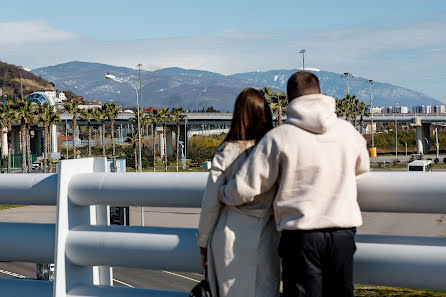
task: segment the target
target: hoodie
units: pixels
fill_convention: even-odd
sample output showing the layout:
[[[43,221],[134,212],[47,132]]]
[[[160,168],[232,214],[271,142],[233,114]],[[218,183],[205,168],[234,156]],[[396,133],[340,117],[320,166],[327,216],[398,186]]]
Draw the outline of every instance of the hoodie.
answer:
[[[224,186],[220,187],[220,200],[229,205],[241,205],[253,201],[258,195],[267,191],[273,187],[277,187],[273,206],[277,230],[311,230],[329,228],[347,228],[360,226],[362,222],[361,214],[357,199],[356,177],[369,171],[369,158],[365,140],[351,124],[335,115],[335,100],[331,97],[320,94],[310,94],[293,99],[287,107],[287,119],[285,123],[267,133],[257,145],[237,174]]]

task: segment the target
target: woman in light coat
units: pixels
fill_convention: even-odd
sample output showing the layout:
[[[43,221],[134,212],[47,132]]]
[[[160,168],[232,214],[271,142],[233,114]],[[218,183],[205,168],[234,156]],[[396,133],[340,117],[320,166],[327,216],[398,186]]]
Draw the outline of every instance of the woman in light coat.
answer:
[[[209,281],[213,297],[279,297],[280,269],[280,262],[277,249],[280,234],[276,231],[272,208],[272,204],[276,190],[274,186],[269,192],[255,197],[254,201],[237,207],[225,205],[224,201],[220,201],[218,193],[220,187],[235,174],[254,148],[257,141],[261,139],[272,127],[271,111],[261,92],[254,89],[245,89],[240,94],[235,103],[233,117],[229,133],[214,155],[207,185],[203,198],[199,225],[198,238],[202,260],[202,265],[207,268]]]

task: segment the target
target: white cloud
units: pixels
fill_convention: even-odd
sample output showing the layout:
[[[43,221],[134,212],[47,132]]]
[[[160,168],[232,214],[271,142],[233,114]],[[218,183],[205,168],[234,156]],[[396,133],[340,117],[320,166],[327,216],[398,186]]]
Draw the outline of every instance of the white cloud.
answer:
[[[233,31],[225,31],[215,35],[128,41],[99,41],[80,37],[73,33],[56,29],[39,22],[0,23],[0,31],[14,38],[3,38],[0,42],[0,56],[4,61],[33,68],[76,60],[102,63],[136,68],[137,63],[142,63],[144,69],[151,70],[173,66],[213,71],[225,74],[248,71],[297,68],[301,66],[301,56],[298,52],[301,48],[306,48],[305,61],[306,67],[342,73],[348,71],[355,75],[419,90],[441,99],[446,99],[443,94],[443,84],[446,73],[446,35],[443,31],[446,26],[446,18],[441,15],[435,18],[403,23],[371,24],[360,26],[329,29],[306,33],[287,31],[249,33]],[[29,43],[33,43],[32,48],[25,46]]]
[[[36,43],[54,42],[70,40],[78,38],[77,34],[53,28],[40,21],[17,21],[19,22],[0,23],[0,32],[7,38],[0,38],[0,46],[21,45]]]

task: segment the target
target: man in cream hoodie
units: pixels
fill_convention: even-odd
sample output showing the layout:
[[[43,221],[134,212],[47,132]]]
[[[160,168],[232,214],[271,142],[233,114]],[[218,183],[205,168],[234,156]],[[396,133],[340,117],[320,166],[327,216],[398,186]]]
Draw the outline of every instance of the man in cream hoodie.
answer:
[[[220,197],[226,205],[241,205],[256,199],[256,196],[267,191],[275,184],[278,188],[274,202],[274,212],[277,228],[282,233],[278,251],[282,259],[282,275],[284,296],[313,296],[348,297],[353,296],[353,255],[356,249],[354,239],[356,228],[363,223],[357,199],[356,177],[369,171],[369,158],[365,140],[350,123],[337,117],[335,113],[335,100],[331,97],[321,94],[318,78],[310,72],[301,71],[292,75],[288,81],[287,92],[289,103],[287,110],[287,119],[284,124],[272,130],[263,137],[235,177],[220,189]]]

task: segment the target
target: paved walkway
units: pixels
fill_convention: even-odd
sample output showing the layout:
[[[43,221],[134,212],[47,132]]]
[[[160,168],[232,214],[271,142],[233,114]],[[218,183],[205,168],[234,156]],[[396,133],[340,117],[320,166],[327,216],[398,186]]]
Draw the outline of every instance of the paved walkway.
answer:
[[[367,234],[382,234],[405,235],[428,236],[446,236],[446,214],[419,214],[397,213],[381,213],[363,212],[364,225],[358,228],[358,233]],[[170,227],[176,227],[197,228],[199,219],[200,209],[194,208],[164,208],[144,207],[145,226]],[[56,220],[56,206],[26,206],[12,209],[0,210],[0,222],[22,222],[45,223],[54,223]],[[130,207],[130,225],[141,225],[140,207]]]

